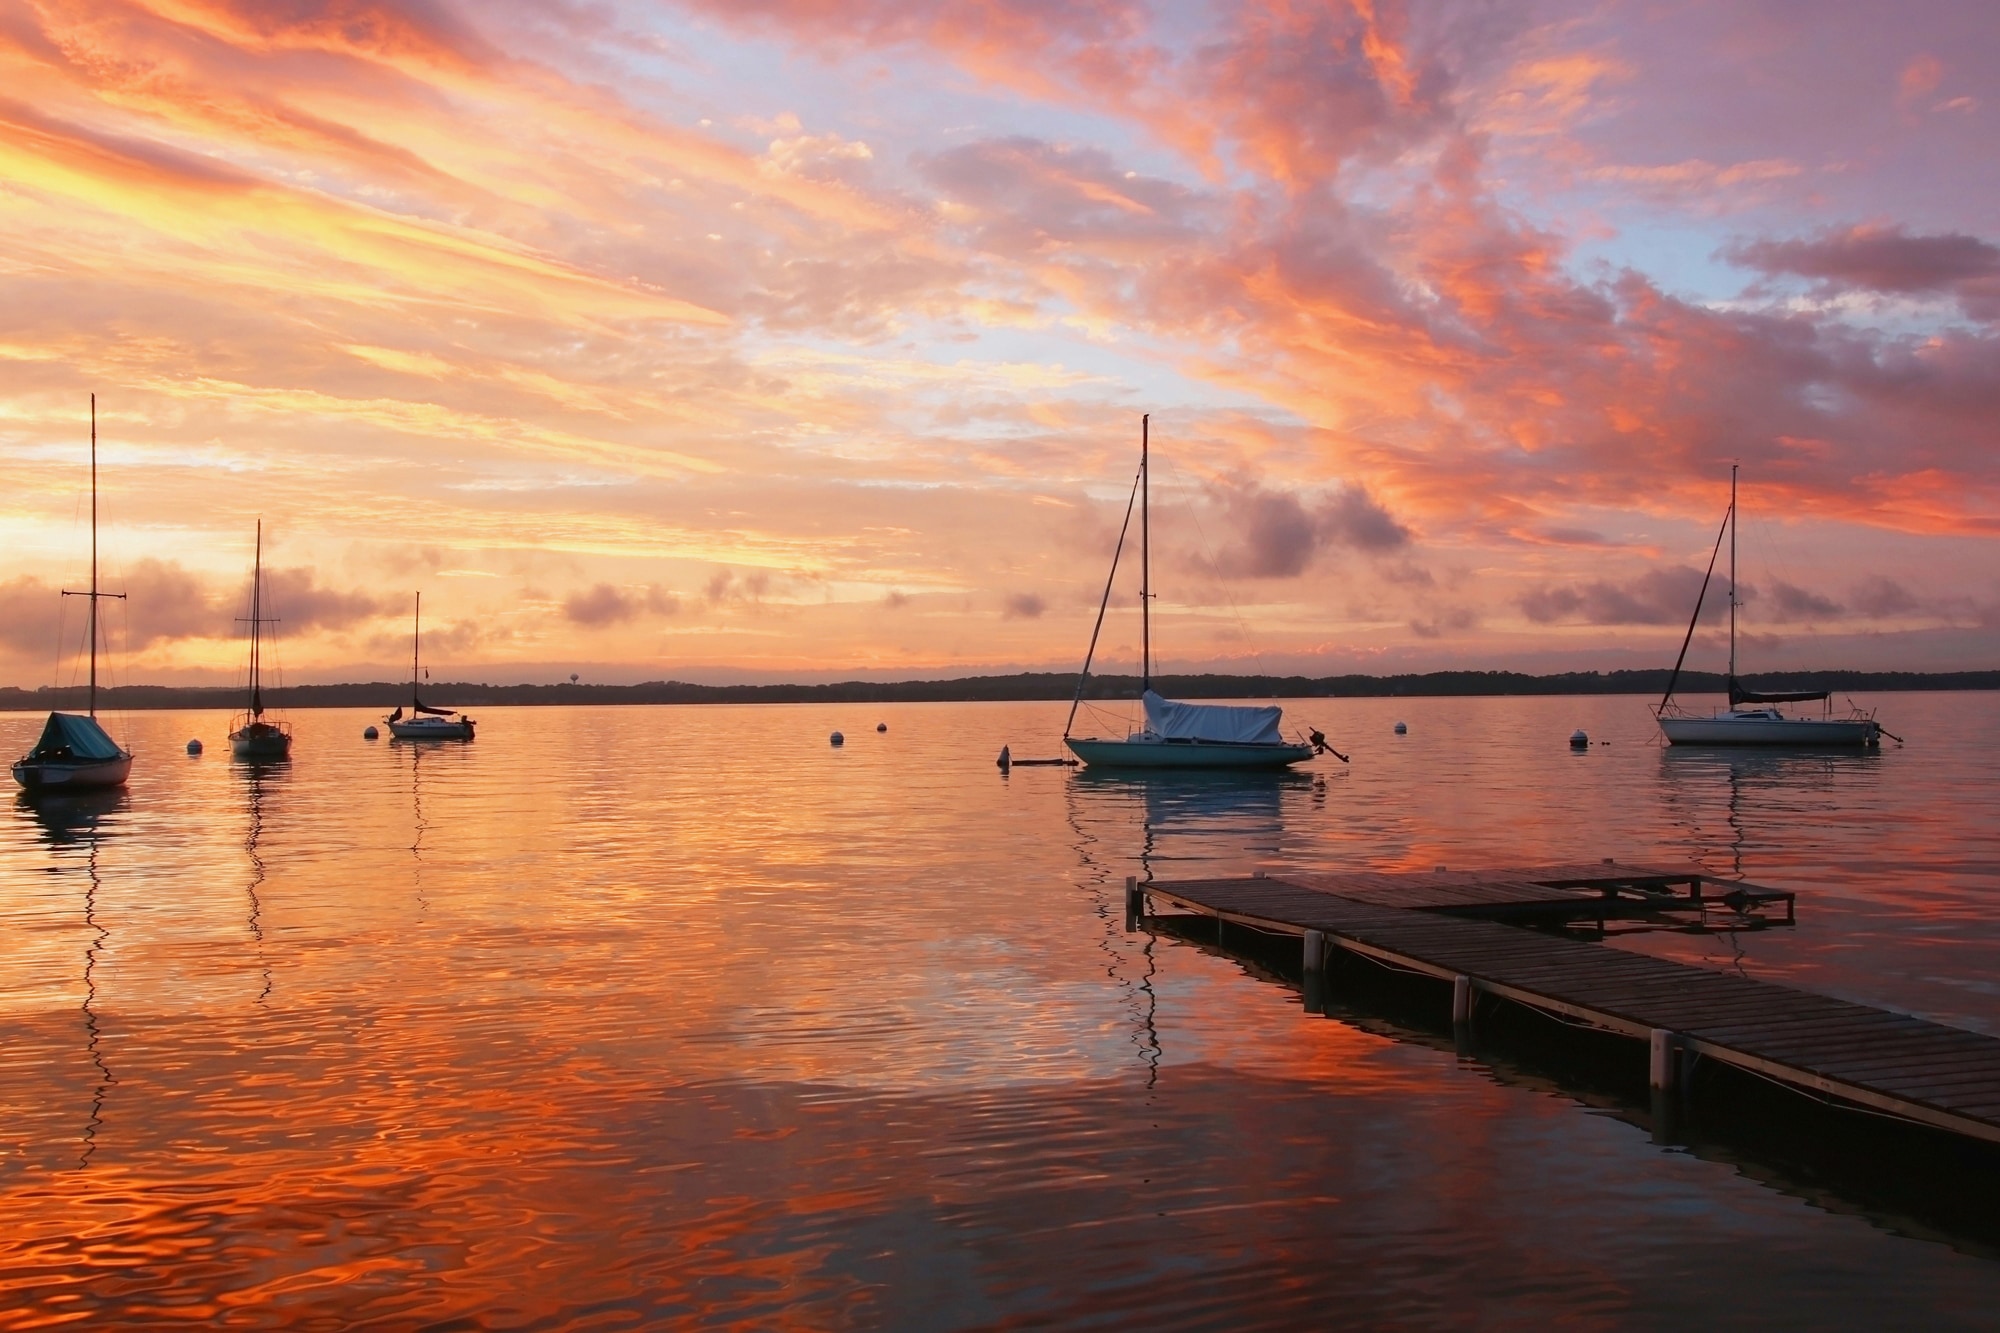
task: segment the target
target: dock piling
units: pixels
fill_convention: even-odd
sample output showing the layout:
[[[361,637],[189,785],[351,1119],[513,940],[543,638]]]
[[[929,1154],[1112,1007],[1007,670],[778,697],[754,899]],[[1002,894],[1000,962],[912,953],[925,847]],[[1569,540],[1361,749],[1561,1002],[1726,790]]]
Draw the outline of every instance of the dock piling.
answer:
[[[1451,1020],[1455,1029],[1468,1025],[1471,1020],[1474,995],[1474,986],[1470,977],[1462,974],[1454,976],[1451,1009]]]
[[[1325,933],[1319,930],[1309,929],[1304,932],[1302,949],[1303,1001],[1305,1012],[1314,1014],[1323,1013],[1325,1009],[1325,968],[1327,949]]]
[[[1650,1051],[1649,1086],[1659,1091],[1673,1091],[1678,1085],[1680,1044],[1678,1034],[1668,1029],[1654,1028],[1649,1033]]]
[[[1144,906],[1144,896],[1136,876],[1127,876],[1125,883],[1125,930],[1129,933],[1137,930]]]

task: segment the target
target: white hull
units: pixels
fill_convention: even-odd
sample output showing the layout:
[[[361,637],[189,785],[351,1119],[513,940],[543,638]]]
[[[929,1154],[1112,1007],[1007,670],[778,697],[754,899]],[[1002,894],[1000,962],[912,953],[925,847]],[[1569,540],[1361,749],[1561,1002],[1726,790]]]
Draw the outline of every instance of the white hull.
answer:
[[[393,736],[400,739],[421,740],[471,740],[474,736],[474,724],[469,721],[423,720],[393,721],[388,724]]]
[[[1311,759],[1313,752],[1310,746],[1286,744],[1260,744],[1194,741],[1171,741],[1149,736],[1115,740],[1067,738],[1066,745],[1087,765],[1094,768],[1235,770],[1280,769]]]
[[[115,787],[127,782],[134,756],[128,753],[114,759],[98,761],[20,760],[12,766],[13,778],[27,791],[62,790]]]
[[[1871,718],[1804,719],[1779,717],[1773,710],[1749,714],[1719,713],[1711,717],[1663,716],[1657,720],[1666,739],[1674,745],[1795,747],[1843,747],[1860,748],[1879,744],[1880,728]]]

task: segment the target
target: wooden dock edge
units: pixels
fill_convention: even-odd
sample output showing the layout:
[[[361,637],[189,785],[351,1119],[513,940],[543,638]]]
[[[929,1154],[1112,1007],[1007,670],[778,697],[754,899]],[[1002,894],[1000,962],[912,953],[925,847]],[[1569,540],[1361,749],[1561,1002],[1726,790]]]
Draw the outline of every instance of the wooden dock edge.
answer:
[[[1672,1033],[1670,1040],[1674,1048],[1688,1055],[1706,1057],[1801,1090],[1835,1098],[1890,1117],[2000,1145],[2000,1126],[1805,1070],[1688,1034]],[[1144,919],[1146,898],[1157,898],[1190,913],[1270,933],[1296,937],[1319,936],[1325,943],[1397,968],[1456,984],[1461,975],[1458,970],[1352,938],[1322,925],[1311,929],[1278,919],[1214,908],[1165,889],[1128,880],[1128,924]],[[1470,977],[1471,992],[1488,995],[1650,1043],[1658,1029],[1619,1016],[1510,985]]]

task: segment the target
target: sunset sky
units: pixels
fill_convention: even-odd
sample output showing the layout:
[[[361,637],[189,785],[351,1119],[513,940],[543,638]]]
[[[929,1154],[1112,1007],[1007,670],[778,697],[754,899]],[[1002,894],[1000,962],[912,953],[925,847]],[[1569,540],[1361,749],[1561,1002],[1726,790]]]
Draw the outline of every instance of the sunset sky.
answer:
[[[70,681],[88,563],[88,393],[99,393],[105,586],[130,595],[108,615],[125,682],[226,682],[242,669],[237,626],[260,516],[286,680],[385,679],[406,670],[411,594],[424,591],[427,659],[439,678],[729,681],[1074,668],[1086,644],[1137,458],[1140,413],[1153,413],[1156,642],[1164,668],[1328,673],[1466,667],[1549,670],[1671,665],[1740,460],[1745,667],[2000,667],[2000,23],[1979,3],[1142,3],[1138,0],[410,0],[0,0],[0,684]],[[1101,665],[1134,666],[1136,583],[1121,572]],[[1711,629],[1697,665],[1722,665]]]

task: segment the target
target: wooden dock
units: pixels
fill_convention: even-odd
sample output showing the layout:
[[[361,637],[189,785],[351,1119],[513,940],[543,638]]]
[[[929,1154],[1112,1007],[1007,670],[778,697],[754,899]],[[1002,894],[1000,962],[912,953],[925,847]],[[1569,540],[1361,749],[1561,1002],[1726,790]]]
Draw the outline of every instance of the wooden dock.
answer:
[[[1128,881],[1127,926],[1136,924],[1152,902],[1266,932],[1303,937],[1305,973],[1322,975],[1329,950],[1337,949],[1450,982],[1454,1023],[1468,1021],[1478,996],[1491,996],[1649,1042],[1654,1089],[1674,1088],[1694,1058],[1712,1059],[1818,1095],[1987,1142],[2000,1144],[2000,1040],[1893,1012],[1479,917],[1569,912],[1592,904],[1585,898],[1650,891],[1686,881],[1687,871],[1659,871],[1666,879],[1616,879],[1608,888],[1601,867],[1557,867],[1478,874],[1336,874],[1152,883]],[[1691,894],[1716,901],[1735,891],[1695,873]],[[1789,920],[1795,911],[1791,896],[1782,894]]]

